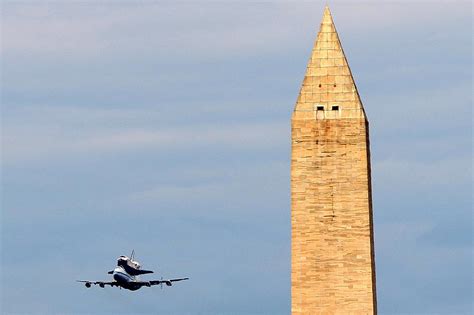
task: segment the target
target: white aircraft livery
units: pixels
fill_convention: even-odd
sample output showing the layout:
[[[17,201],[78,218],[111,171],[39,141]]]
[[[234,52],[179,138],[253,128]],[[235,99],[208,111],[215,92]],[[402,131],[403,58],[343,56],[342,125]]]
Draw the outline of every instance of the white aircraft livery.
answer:
[[[114,281],[106,282],[108,281],[100,281],[78,280],[78,282],[85,283],[86,288],[90,288],[92,284],[99,285],[102,289],[107,285],[112,287],[116,286],[122,288],[134,291],[139,289],[144,286],[149,287],[156,285],[163,285],[172,286],[172,282],[187,280],[190,278],[180,278],[163,280],[139,281],[138,275],[150,273],[154,271],[140,269],[140,264],[134,260],[134,251],[132,251],[130,258],[126,256],[120,256],[117,261],[117,267],[113,271],[109,271],[108,274],[112,274]]]

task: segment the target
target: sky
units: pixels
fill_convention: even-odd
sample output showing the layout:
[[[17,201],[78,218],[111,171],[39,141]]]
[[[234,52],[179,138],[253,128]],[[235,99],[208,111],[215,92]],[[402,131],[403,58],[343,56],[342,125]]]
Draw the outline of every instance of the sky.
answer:
[[[31,1],[3,1],[1,5],[1,311],[5,314],[239,314],[290,314],[290,119],[326,2],[330,8],[370,123],[378,314],[470,314],[473,310],[472,149],[472,5],[470,1],[175,1]],[[145,288],[136,292],[114,289],[87,289],[74,281],[80,279],[107,280],[118,255],[130,253],[133,248],[143,268],[156,270],[155,277],[191,277],[171,288]]]

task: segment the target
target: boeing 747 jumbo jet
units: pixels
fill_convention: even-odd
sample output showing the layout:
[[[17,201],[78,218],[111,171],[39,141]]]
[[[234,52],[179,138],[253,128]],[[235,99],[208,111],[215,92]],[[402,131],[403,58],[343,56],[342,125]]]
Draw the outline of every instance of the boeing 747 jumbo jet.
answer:
[[[171,287],[173,282],[187,280],[190,278],[183,278],[163,280],[139,281],[138,275],[150,273],[154,271],[140,269],[140,264],[134,260],[134,251],[132,251],[131,257],[124,256],[120,256],[117,261],[117,267],[113,270],[108,272],[108,274],[112,274],[114,281],[109,282],[105,281],[100,281],[78,280],[78,282],[85,283],[86,288],[90,288],[92,284],[99,285],[102,289],[107,285],[113,287],[115,286],[133,291],[137,290],[144,286],[149,287],[156,285],[161,285],[165,284]]]

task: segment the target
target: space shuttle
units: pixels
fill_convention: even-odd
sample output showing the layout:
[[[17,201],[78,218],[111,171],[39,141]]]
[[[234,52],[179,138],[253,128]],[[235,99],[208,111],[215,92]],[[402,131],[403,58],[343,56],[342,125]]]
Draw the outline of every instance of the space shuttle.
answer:
[[[149,270],[145,270],[141,269],[141,265],[138,261],[134,260],[134,250],[132,250],[130,257],[128,257],[124,255],[119,256],[117,260],[117,265],[118,267],[122,267],[129,275],[134,276],[145,274],[153,273],[153,271]],[[114,271],[110,271],[107,273],[112,274],[113,272]]]

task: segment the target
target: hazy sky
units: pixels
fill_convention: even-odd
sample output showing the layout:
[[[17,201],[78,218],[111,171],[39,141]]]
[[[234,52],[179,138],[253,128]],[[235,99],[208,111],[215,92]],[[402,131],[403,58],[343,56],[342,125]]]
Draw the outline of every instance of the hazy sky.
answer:
[[[42,314],[113,313],[212,314],[290,314],[290,118],[326,2],[226,1],[185,2],[131,1],[3,1],[1,54],[2,130],[2,313]],[[378,305],[380,314],[470,314],[473,306],[473,248],[471,200],[472,188],[472,4],[468,1],[344,1],[329,1],[334,20],[370,121]],[[192,280],[161,290],[157,286],[133,292],[115,289],[86,288],[75,279],[108,280],[117,255],[128,254],[134,249],[144,268],[157,270],[155,277],[189,276]]]

